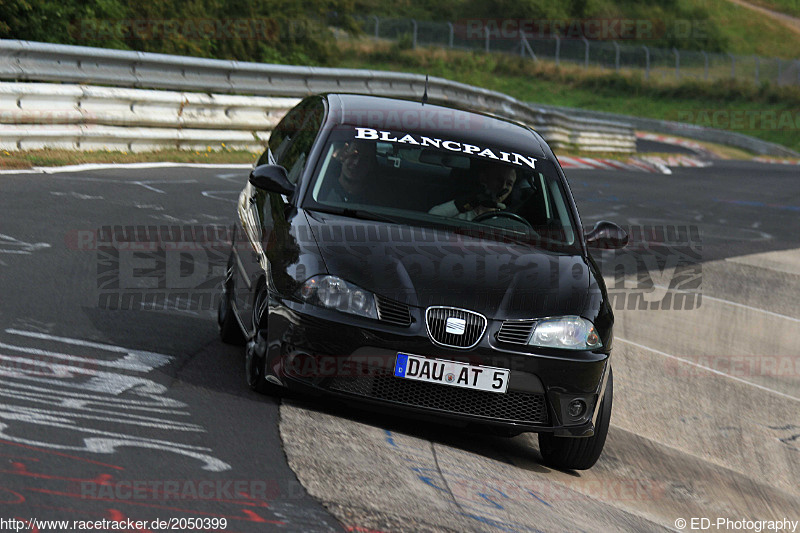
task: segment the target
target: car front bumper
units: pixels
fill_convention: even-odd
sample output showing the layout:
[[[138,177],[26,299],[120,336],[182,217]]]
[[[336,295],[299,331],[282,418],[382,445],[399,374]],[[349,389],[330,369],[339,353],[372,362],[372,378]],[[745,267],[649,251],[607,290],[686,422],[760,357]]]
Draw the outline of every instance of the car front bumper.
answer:
[[[502,321],[490,321],[486,332],[478,345],[469,350],[446,348],[434,344],[429,337],[419,310],[410,327],[401,328],[307,304],[271,298],[267,336],[266,371],[287,387],[313,394],[328,394],[368,408],[402,416],[443,419],[460,424],[477,424],[496,427],[509,432],[551,432],[563,436],[586,437],[594,434],[593,422],[598,406],[610,354],[584,351],[565,354],[551,350],[534,353],[526,350],[532,347],[502,344],[495,338]],[[468,364],[510,369],[507,393],[488,392],[396,378],[393,373],[397,353],[402,353]],[[579,416],[570,416],[566,405],[577,399],[584,401],[587,409]]]

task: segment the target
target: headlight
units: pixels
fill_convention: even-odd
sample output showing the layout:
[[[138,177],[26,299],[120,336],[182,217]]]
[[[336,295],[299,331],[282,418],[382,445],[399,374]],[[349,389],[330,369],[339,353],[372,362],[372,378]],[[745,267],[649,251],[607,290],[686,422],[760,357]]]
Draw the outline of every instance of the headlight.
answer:
[[[589,320],[576,316],[567,316],[559,318],[547,319],[538,322],[535,327],[528,343],[533,346],[580,350],[587,349],[593,349],[601,347],[602,343],[593,325]]]
[[[309,303],[338,310],[344,312],[377,319],[377,310],[373,294],[335,276],[327,275],[318,275],[307,280],[299,289],[299,297]]]

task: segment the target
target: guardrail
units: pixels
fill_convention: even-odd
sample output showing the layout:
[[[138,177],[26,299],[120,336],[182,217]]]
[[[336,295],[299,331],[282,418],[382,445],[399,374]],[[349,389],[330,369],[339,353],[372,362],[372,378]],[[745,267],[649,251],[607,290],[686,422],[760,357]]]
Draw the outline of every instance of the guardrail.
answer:
[[[260,64],[21,41],[0,40],[0,79],[29,82],[47,81],[145,89],[165,89],[209,93],[212,100],[221,101],[225,95],[238,94],[297,97],[320,92],[351,92],[420,99],[426,84],[425,76],[415,74],[364,70]],[[428,91],[430,100],[508,117],[533,127],[556,149],[575,147],[585,151],[635,152],[634,129],[627,123],[570,117],[562,113],[533,108],[507,95],[440,78],[429,78]],[[109,93],[105,98],[108,111],[103,120],[92,120],[84,114],[71,115],[73,122],[58,122],[59,126],[72,125],[69,135],[78,139],[76,149],[96,145],[88,140],[99,125],[111,125],[120,128],[148,127],[154,124],[122,110],[132,98],[141,103],[143,98],[156,103],[164,100],[174,102],[175,94],[158,96],[161,91],[145,91],[141,93]],[[202,122],[165,119],[161,124],[175,133],[171,140],[168,131],[159,132],[158,146],[175,140],[179,148],[192,144],[180,142],[188,135],[213,136],[209,133],[201,134]],[[14,147],[14,137],[31,128],[10,128],[3,126],[3,146]],[[33,90],[29,100],[41,89],[40,85],[15,83],[11,90]],[[254,141],[263,141],[262,133],[266,133],[275,121],[267,120],[257,128]],[[268,109],[256,100],[242,104],[244,108],[260,110]],[[214,138],[215,142],[247,142],[240,138]],[[129,119],[121,124],[119,119],[110,115],[118,112]],[[101,87],[78,89],[97,95]],[[189,107],[194,106],[194,99],[181,92]],[[214,122],[213,129],[225,128],[226,122]],[[15,124],[13,117],[0,122]],[[140,139],[136,146],[145,146],[145,139]],[[25,144],[18,138],[17,149]],[[236,129],[219,129],[230,133]]]
[[[672,121],[661,120],[567,107],[544,105],[531,102],[529,105],[553,112],[559,112],[574,117],[624,122],[629,123],[637,130],[662,133],[730,146],[739,148],[762,155],[796,158],[800,157],[799,153],[784,146],[739,133]]]
[[[263,149],[270,131],[287,111],[298,102],[297,98],[276,98],[223,95],[41,83],[0,83],[0,148],[5,150],[32,149],[51,147],[64,149],[137,151],[170,148],[201,150],[226,148],[259,151]]]

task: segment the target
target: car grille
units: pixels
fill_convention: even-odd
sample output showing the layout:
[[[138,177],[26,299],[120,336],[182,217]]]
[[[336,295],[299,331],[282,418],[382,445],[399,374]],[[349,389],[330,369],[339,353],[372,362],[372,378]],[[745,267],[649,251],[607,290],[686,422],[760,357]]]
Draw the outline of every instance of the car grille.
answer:
[[[511,320],[504,321],[497,335],[497,340],[503,342],[518,344],[527,344],[536,322],[535,320]]]
[[[429,307],[426,312],[426,323],[430,338],[436,343],[448,347],[469,349],[477,345],[486,329],[487,320],[483,315],[470,311],[448,307]],[[451,318],[459,319],[465,322],[464,332],[460,334],[447,332],[447,321]]]
[[[404,304],[384,297],[376,294],[376,301],[379,320],[390,324],[404,327],[408,327],[411,323],[411,315],[409,306]]]
[[[383,370],[374,370],[367,376],[339,376],[332,379],[328,386],[331,390],[417,407],[496,420],[528,424],[548,424],[548,415],[544,395],[509,391],[504,394],[466,389],[450,386],[398,378]]]

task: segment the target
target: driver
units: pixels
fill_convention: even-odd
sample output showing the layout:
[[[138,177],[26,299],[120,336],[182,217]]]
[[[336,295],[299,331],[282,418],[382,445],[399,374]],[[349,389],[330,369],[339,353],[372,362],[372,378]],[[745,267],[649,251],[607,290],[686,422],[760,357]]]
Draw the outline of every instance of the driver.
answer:
[[[333,154],[333,158],[341,164],[339,175],[326,196],[325,200],[329,201],[351,203],[364,203],[368,192],[370,177],[376,165],[376,143],[360,141],[352,141],[347,143]]]
[[[510,167],[481,162],[478,171],[478,178],[481,186],[479,191],[467,194],[445,203],[435,206],[429,210],[429,214],[456,218],[464,220],[472,220],[478,216],[488,212],[506,209],[504,201],[510,194],[516,181],[516,171]]]

